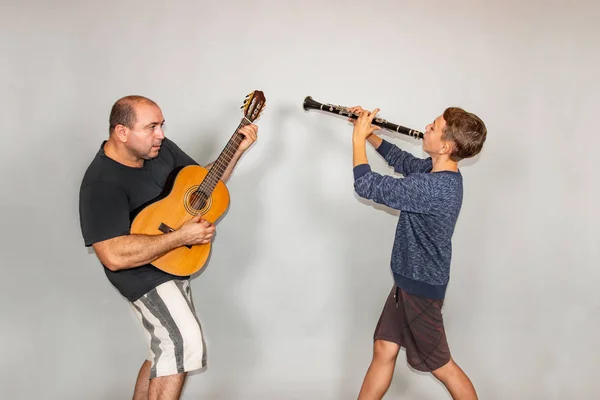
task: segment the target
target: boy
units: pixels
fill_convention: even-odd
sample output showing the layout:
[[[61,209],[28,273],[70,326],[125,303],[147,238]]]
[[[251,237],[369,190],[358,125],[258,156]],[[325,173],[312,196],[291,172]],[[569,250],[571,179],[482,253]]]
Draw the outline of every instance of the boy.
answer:
[[[391,267],[395,283],[388,297],[374,332],[374,354],[359,394],[359,400],[381,399],[387,391],[391,382],[400,346],[406,347],[407,362],[417,370],[431,373],[444,384],[455,400],[478,399],[475,390],[469,378],[452,359],[446,338],[441,310],[448,282],[452,248],[451,239],[462,204],[462,176],[458,168],[458,161],[477,155],[482,149],[487,133],[486,125],[475,115],[457,107],[448,108],[426,127],[422,149],[430,156],[426,159],[417,158],[373,134],[379,127],[370,125],[379,109],[370,112],[358,106],[350,110],[360,115],[354,123],[353,142],[354,187],[359,196],[401,211],[396,231],[391,260]],[[367,140],[403,178],[384,176],[371,171],[366,154]]]

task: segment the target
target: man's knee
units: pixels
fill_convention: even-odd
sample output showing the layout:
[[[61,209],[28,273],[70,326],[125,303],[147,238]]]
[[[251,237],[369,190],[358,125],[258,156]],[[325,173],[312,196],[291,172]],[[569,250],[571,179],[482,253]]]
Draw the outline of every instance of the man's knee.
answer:
[[[395,343],[383,340],[376,340],[374,344],[374,359],[383,362],[387,362],[394,361],[397,357],[400,347],[397,343]]]

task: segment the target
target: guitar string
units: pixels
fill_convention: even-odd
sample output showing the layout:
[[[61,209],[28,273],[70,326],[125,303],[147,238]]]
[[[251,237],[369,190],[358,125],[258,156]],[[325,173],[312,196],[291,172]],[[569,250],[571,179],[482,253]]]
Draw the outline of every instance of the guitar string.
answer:
[[[240,128],[251,123],[245,117],[240,123],[235,131],[235,133],[229,141],[199,186],[197,190],[192,193],[191,196],[195,196],[194,201],[189,203],[192,208],[200,212],[201,201],[207,201],[215,187],[219,180],[216,176],[221,176],[227,167],[244,137],[243,135],[238,132]],[[175,226],[180,226],[193,218],[195,216],[187,212],[180,217]],[[224,162],[225,156],[229,156],[229,162]],[[214,168],[215,172],[211,174]],[[208,193],[208,198],[205,198]]]
[[[241,123],[236,131],[236,134],[230,140],[207,174],[197,190],[196,193],[202,195],[198,198],[209,197],[212,191],[229,165],[239,146],[244,137],[243,135],[237,132],[241,127],[248,124]],[[200,206],[199,202],[192,205],[197,210]]]
[[[212,191],[227,168],[231,160],[244,137],[242,134],[238,133],[232,137],[224,149],[222,153],[215,162],[198,189],[197,192],[204,192],[204,194],[208,194]],[[242,121],[236,130],[236,133],[240,128],[249,124],[244,119]],[[230,160],[228,160],[223,156],[228,156]],[[211,173],[214,169],[215,173]]]

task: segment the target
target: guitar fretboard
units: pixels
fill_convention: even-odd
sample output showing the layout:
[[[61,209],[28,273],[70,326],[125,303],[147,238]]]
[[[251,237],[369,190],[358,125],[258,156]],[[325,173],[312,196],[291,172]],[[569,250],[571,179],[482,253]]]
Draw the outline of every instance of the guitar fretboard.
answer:
[[[242,134],[238,133],[239,129],[252,123],[248,119],[243,118],[238,127],[217,159],[211,167],[208,173],[200,185],[197,191],[199,194],[202,193],[206,195],[210,195],[218,182],[222,177],[230,163],[244,137]]]

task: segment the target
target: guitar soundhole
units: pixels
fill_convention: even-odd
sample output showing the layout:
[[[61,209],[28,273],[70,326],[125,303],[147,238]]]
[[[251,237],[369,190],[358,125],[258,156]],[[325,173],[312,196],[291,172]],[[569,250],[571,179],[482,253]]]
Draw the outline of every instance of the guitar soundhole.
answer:
[[[194,209],[199,210],[203,208],[206,204],[207,200],[207,196],[203,193],[202,193],[195,192],[191,194],[190,199],[190,204]]]
[[[209,210],[212,203],[212,197],[201,191],[198,191],[199,186],[195,186],[188,189],[185,198],[185,207],[188,212],[193,215],[197,215],[199,213],[205,214]]]

